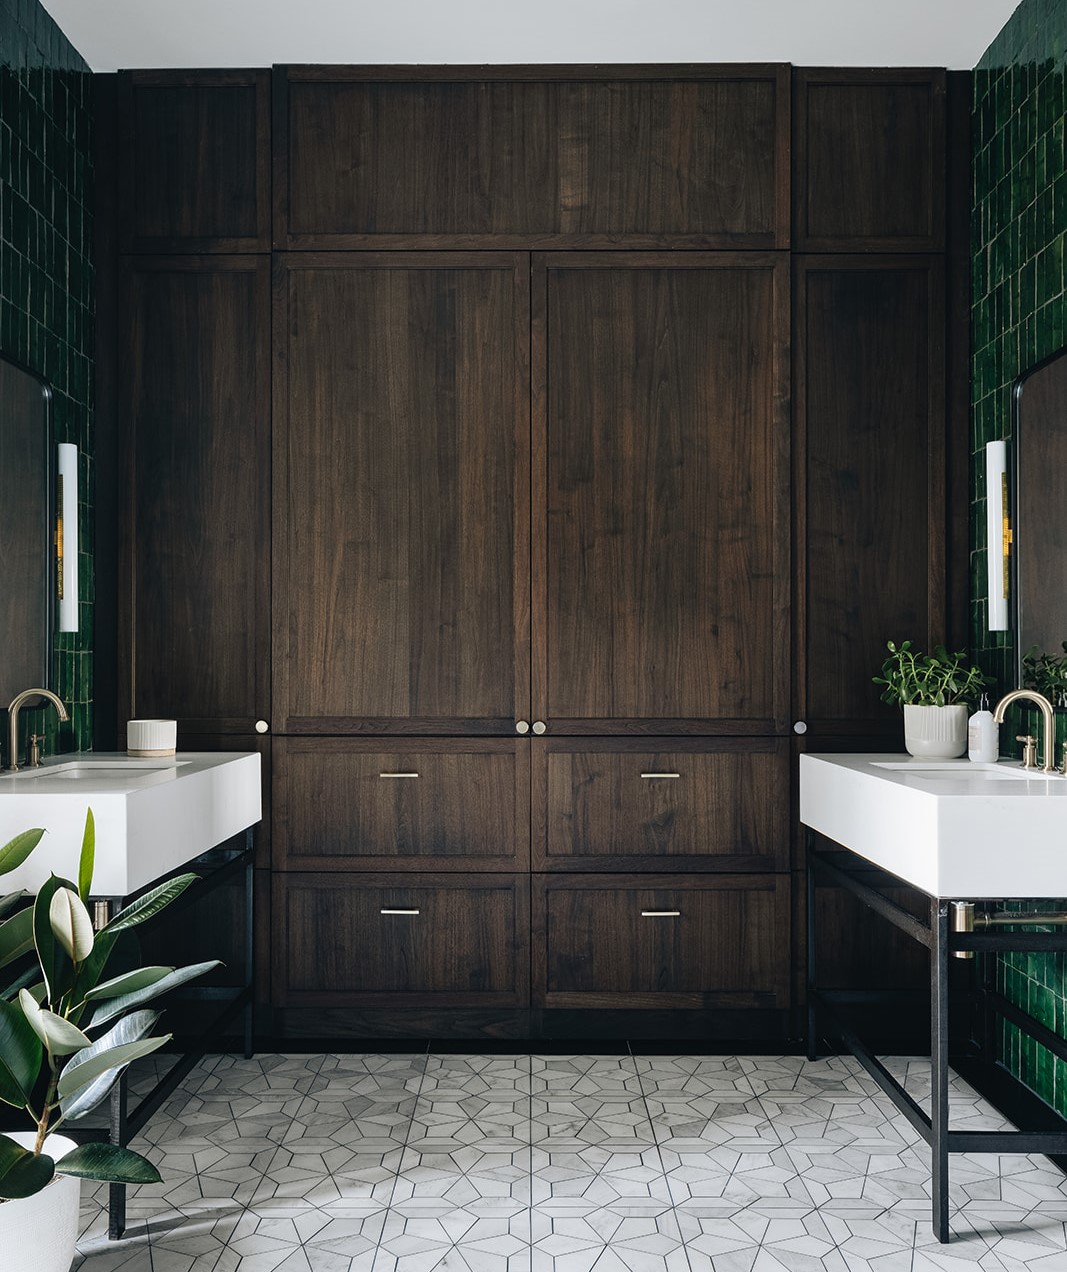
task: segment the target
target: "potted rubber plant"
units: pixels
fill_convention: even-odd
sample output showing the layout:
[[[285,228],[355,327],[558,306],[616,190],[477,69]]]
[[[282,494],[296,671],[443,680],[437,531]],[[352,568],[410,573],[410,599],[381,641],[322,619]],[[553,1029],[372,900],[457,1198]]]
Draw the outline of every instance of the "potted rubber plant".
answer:
[[[87,909],[95,852],[94,822],[89,809],[80,853],[77,884],[52,875],[33,896],[21,892],[0,897],[0,1101],[23,1117],[26,1130],[0,1133],[0,1249],[19,1250],[21,1265],[37,1272],[67,1272],[74,1258],[81,1179],[134,1184],[159,1182],[159,1173],[149,1160],[128,1148],[105,1142],[76,1143],[54,1132],[95,1108],[109,1093],[128,1064],[163,1047],[172,1036],[152,1034],[161,1013],[144,1004],[218,965],[217,960],[180,968],[155,966],[107,974],[119,938],[172,903],[198,876],[183,874],[148,890],[95,931]],[[0,876],[25,862],[45,832],[31,828],[0,848]]]
[[[882,675],[873,677],[874,683],[882,686],[881,700],[903,707],[906,749],[912,756],[927,758],[953,758],[963,755],[967,746],[967,720],[971,707],[991,680],[970,662],[966,651],[948,652],[945,646],[938,644],[930,655],[914,649],[912,641],[897,643],[887,641],[889,655],[882,664]]]

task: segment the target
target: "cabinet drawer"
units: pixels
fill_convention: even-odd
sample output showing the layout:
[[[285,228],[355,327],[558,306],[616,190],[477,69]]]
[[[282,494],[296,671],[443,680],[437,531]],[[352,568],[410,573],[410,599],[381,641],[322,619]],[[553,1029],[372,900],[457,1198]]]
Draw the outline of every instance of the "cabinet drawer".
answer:
[[[476,739],[455,742],[422,739],[402,747],[382,748],[381,740],[329,738],[275,739],[274,770],[273,840],[275,869],[389,870],[436,869],[514,870],[527,868],[529,858],[529,743],[525,741]]]
[[[535,742],[533,758],[535,824],[533,840],[535,870],[613,870],[772,871],[788,869],[789,754],[785,739],[734,739],[698,742],[660,738],[661,749],[652,749],[648,739],[594,741],[567,739]]]
[[[639,880],[607,876],[535,877],[533,917],[534,947],[534,1006],[547,1007],[584,1007],[781,1008],[789,1005],[789,876],[651,876]]]
[[[273,963],[273,1000],[277,1005],[330,1006],[525,1006],[528,993],[528,882],[526,877],[424,875],[416,885],[394,876],[319,873],[276,876],[274,902],[277,937]]]

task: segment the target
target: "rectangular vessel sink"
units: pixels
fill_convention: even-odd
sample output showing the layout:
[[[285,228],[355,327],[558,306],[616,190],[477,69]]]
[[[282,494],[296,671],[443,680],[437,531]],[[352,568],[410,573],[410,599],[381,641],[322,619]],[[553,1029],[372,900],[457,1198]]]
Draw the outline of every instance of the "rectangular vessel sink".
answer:
[[[93,891],[99,897],[122,897],[136,891],[258,822],[261,816],[260,756],[255,753],[184,753],[169,759],[139,759],[120,754],[76,756],[47,761],[39,768],[0,774],[0,846],[25,829],[42,826],[47,832],[27,861],[14,872],[0,877],[0,893],[36,889],[52,873],[75,880],[87,807],[92,807],[96,826],[96,858]]]
[[[800,821],[933,896],[957,899],[1067,897],[1067,777],[1022,769],[1016,761],[976,765],[967,760],[930,761],[891,755],[802,755],[800,761]]]

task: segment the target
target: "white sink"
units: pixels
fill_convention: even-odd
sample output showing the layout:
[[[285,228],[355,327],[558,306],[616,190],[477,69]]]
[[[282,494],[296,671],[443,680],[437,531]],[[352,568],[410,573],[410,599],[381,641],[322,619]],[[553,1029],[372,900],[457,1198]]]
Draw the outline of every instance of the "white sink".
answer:
[[[967,760],[931,761],[888,755],[801,755],[800,766],[800,822],[932,895],[955,899],[1067,897],[1067,777],[1022,769],[1016,761],[976,765]]]
[[[31,826],[48,831],[26,862],[14,872],[0,877],[0,893],[35,889],[53,873],[76,880],[86,809],[92,807],[96,828],[96,852],[93,891],[98,897],[126,896],[259,821],[261,814],[260,756],[255,753],[183,753],[171,759],[140,759],[118,754],[66,757],[45,762],[40,768],[0,774],[0,845]]]

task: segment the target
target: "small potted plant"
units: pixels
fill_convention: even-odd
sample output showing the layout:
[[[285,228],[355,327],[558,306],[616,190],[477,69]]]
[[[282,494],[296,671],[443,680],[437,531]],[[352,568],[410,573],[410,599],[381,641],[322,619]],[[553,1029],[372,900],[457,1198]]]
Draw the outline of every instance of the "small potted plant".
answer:
[[[1023,687],[1038,690],[1056,706],[1067,707],[1067,641],[1063,641],[1059,653],[1041,652],[1037,645],[1030,646],[1022,656]]]
[[[78,1145],[54,1132],[64,1123],[81,1117],[105,1099],[129,1062],[152,1053],[170,1040],[171,1034],[151,1036],[160,1014],[143,1004],[218,965],[215,961],[181,968],[146,967],[107,977],[109,960],[121,935],[159,912],[197,878],[193,873],[179,876],[150,889],[95,932],[85,904],[90,894],[95,848],[94,824],[89,810],[81,850],[77,884],[52,875],[33,898],[22,892],[0,898],[0,1101],[25,1115],[27,1131],[0,1133],[0,1249],[19,1252],[19,1265],[40,1272],[68,1272],[74,1258],[81,1178],[131,1184],[159,1182],[159,1173],[147,1159],[127,1148],[100,1141]],[[45,832],[33,828],[0,848],[0,875],[13,871],[28,857]]]
[[[931,655],[914,649],[911,640],[898,644],[888,641],[889,654],[882,666],[882,675],[873,677],[874,683],[883,686],[882,701],[903,706],[906,748],[912,756],[927,758],[954,758],[964,754],[967,744],[967,720],[970,706],[991,681],[969,659],[964,651],[949,653],[943,645],[937,645]]]

